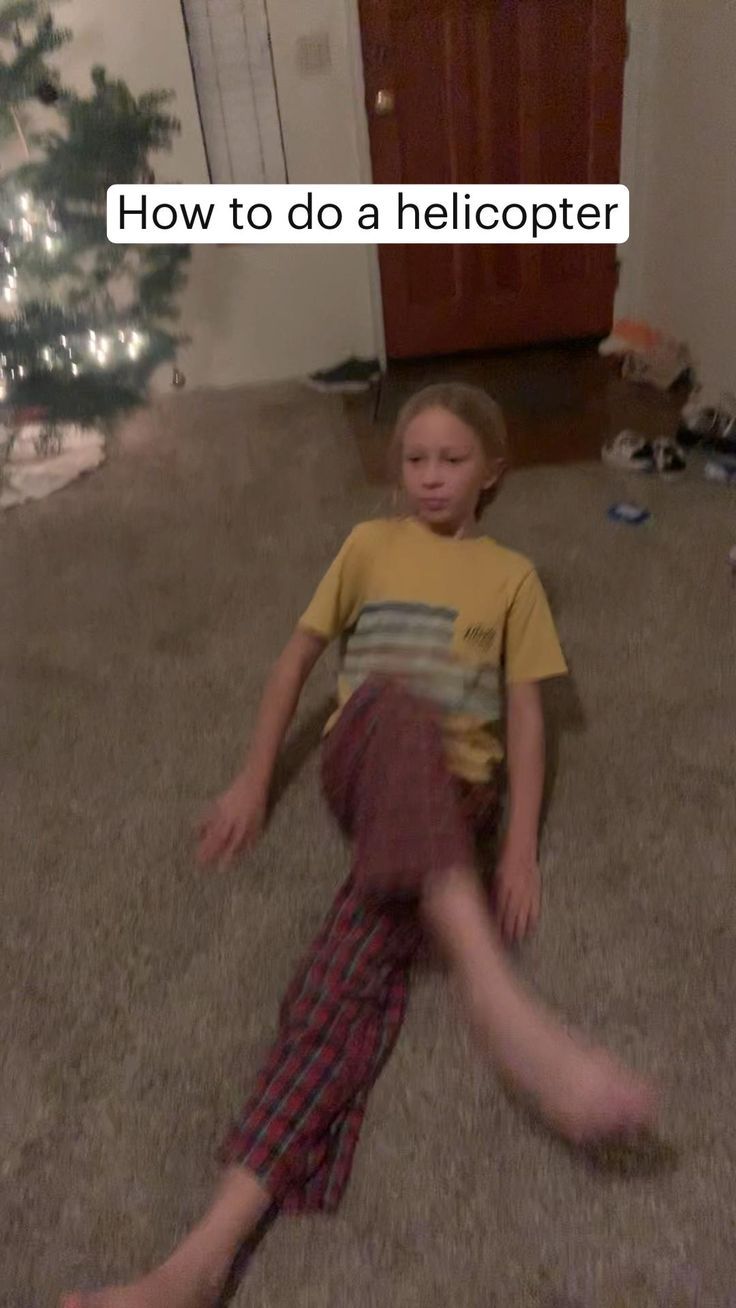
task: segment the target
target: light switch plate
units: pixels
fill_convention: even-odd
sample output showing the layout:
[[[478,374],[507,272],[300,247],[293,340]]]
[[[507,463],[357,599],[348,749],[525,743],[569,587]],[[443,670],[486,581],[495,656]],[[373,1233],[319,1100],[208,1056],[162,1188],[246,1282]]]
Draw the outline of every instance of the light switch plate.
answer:
[[[298,71],[303,75],[312,75],[327,72],[331,67],[331,52],[329,35],[327,31],[306,34],[298,38],[296,44],[296,59]]]

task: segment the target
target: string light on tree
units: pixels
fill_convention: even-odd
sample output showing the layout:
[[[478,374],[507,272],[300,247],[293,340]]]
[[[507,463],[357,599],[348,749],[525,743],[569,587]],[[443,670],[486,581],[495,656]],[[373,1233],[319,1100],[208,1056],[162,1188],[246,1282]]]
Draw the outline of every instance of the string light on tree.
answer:
[[[45,411],[49,425],[96,425],[144,402],[151,373],[164,361],[174,361],[178,339],[172,328],[189,252],[180,246],[110,247],[106,232],[106,197],[109,184],[143,182],[150,173],[150,152],[169,147],[179,125],[167,111],[168,93],[156,91],[135,98],[123,82],[109,80],[102,68],[93,69],[90,94],[61,91],[49,58],[71,35],[56,28],[46,0],[0,0],[0,66],[3,70],[3,101],[14,108],[5,125],[20,136],[28,163],[0,178],[0,401],[6,410]],[[55,108],[51,130],[26,142],[17,110],[32,97]]]

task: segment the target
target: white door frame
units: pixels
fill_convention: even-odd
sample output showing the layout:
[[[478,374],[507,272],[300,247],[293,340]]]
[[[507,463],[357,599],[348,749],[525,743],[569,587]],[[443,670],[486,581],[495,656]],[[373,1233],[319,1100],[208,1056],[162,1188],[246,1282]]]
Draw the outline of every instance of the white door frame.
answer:
[[[361,182],[369,183],[373,181],[368,119],[366,103],[362,47],[358,6],[358,0],[343,0],[345,5],[351,78],[355,105],[356,137],[355,143]],[[365,250],[370,287],[375,348],[382,367],[386,366],[386,352],[382,292],[377,245],[366,245]]]

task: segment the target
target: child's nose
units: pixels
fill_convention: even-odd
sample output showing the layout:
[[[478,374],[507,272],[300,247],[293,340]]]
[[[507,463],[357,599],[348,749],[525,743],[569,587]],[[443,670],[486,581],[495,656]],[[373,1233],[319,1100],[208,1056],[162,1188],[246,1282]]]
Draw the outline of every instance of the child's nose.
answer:
[[[426,487],[438,486],[442,482],[442,470],[439,464],[428,463],[425,467],[424,483]]]

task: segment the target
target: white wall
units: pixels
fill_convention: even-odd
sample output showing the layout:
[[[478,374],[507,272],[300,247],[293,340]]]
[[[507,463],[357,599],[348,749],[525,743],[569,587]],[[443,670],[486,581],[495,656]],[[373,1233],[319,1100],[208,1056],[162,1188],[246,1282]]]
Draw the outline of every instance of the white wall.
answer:
[[[622,268],[616,313],[642,317],[689,342],[705,391],[716,398],[720,389],[736,389],[736,98],[733,52],[736,48],[736,4],[728,0],[629,0],[632,43],[627,79],[624,132],[623,179],[631,188],[631,239],[622,249]]]
[[[616,313],[641,316],[689,341],[707,390],[736,389],[736,278],[734,274],[734,215],[736,211],[736,97],[732,55],[736,45],[736,3],[727,0],[628,0],[632,35],[624,102],[623,178],[631,187],[632,235],[624,248]],[[190,383],[224,385],[299,375],[351,353],[372,354],[383,348],[375,253],[370,247],[283,247],[195,247],[189,286],[183,298],[182,329],[194,337],[180,360]],[[362,181],[371,179],[357,27],[357,0],[268,0],[275,66],[289,175],[294,182]],[[205,181],[205,160],[178,0],[67,0],[59,16],[75,30],[75,39],[63,55],[65,78],[83,87],[93,62],[102,62],[138,91],[154,86],[173,86],[183,131],[170,158],[162,155],[156,169],[160,180]],[[295,49],[298,36],[321,31],[329,34],[333,66],[325,73],[304,77],[297,69]]]
[[[111,79],[122,77],[135,95],[154,88],[173,89],[177,94],[169,110],[182,121],[182,133],[176,140],[171,155],[160,155],[161,165],[156,162],[157,180],[187,180],[206,183],[208,176],[179,0],[65,0],[55,14],[57,23],[72,30],[73,38],[62,50],[57,58],[65,83],[82,94],[91,92],[90,71],[95,64],[102,64]]]
[[[296,376],[330,364],[351,353],[373,355],[380,346],[380,312],[376,309],[374,255],[367,247],[278,247],[194,247],[189,285],[182,299],[181,330],[194,338],[179,359],[189,385],[226,385]],[[269,0],[274,62],[290,181],[328,182],[369,180],[370,173],[357,52],[356,0]],[[76,34],[62,58],[66,80],[84,86],[92,63],[103,62],[111,75],[121,75],[136,92],[158,85],[176,89],[175,111],[182,121],[182,134],[171,157],[160,155],[155,168],[158,181],[207,181],[206,168],[179,0],[67,0],[59,16]],[[333,66],[324,74],[300,75],[294,51],[299,35],[328,32]],[[166,388],[170,380],[168,369],[157,383]]]

